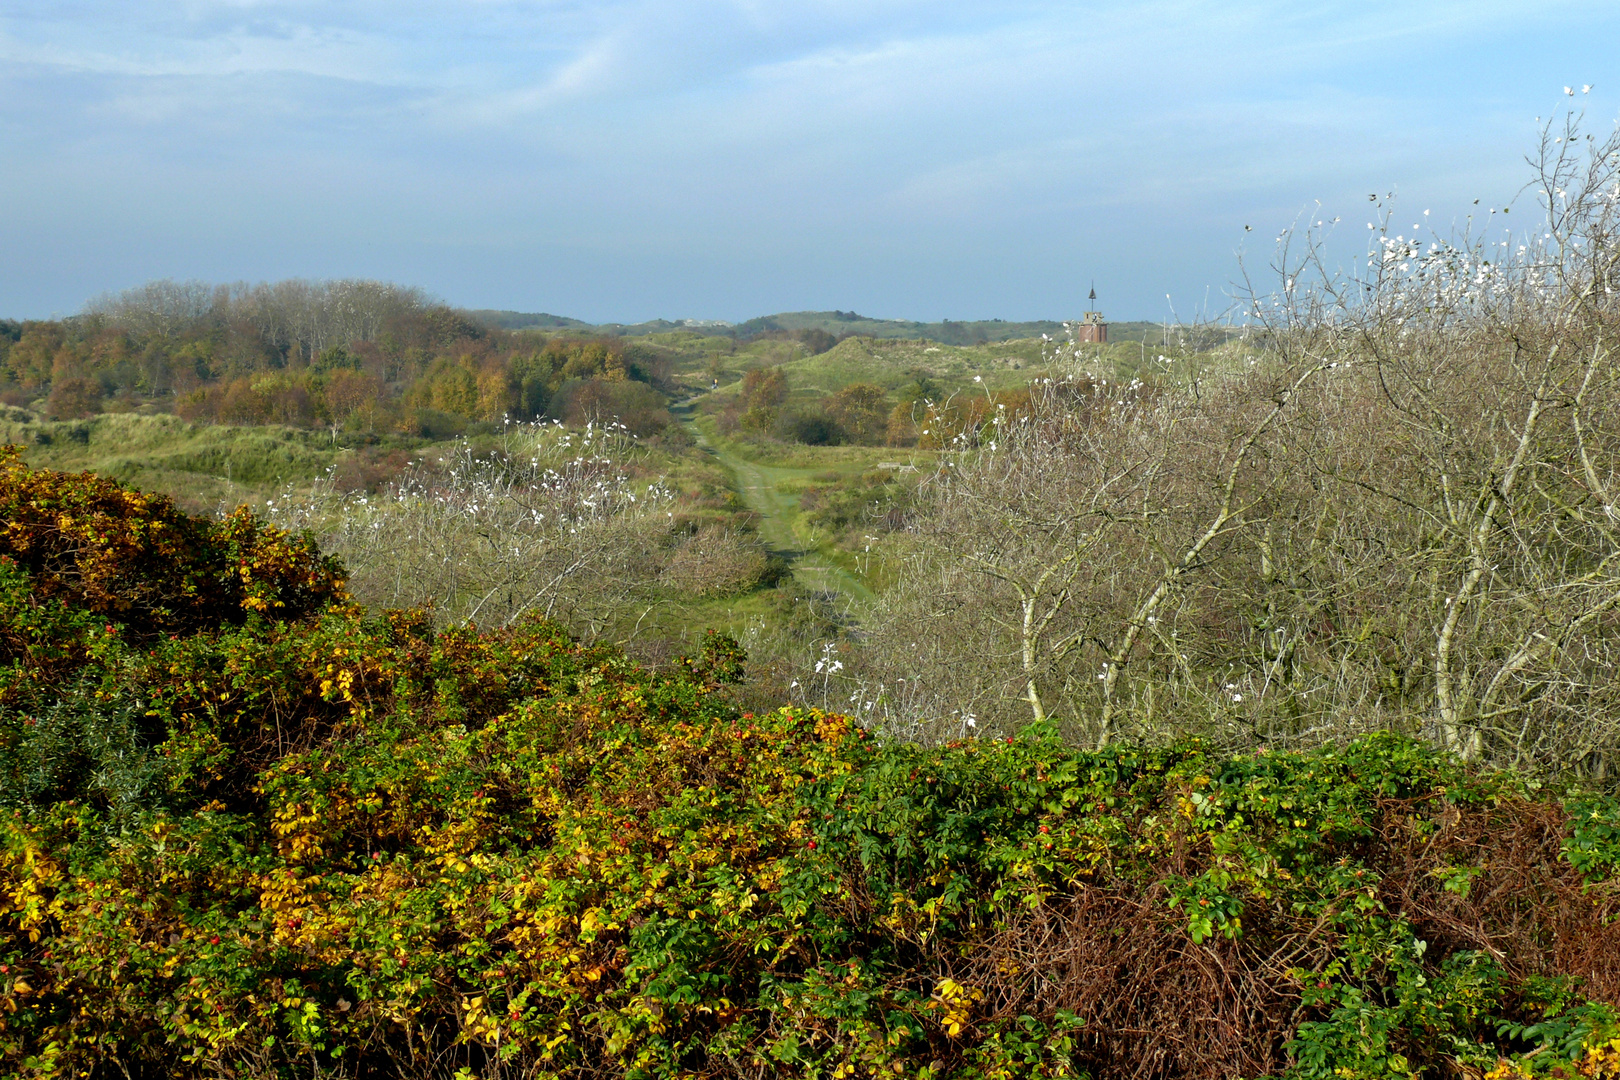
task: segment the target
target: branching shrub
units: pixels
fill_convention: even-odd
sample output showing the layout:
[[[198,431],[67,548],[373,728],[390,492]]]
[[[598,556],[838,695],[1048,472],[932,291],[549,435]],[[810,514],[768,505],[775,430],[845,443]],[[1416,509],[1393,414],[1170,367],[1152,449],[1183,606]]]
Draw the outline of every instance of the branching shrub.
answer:
[[[684,597],[737,592],[763,581],[771,570],[758,543],[732,529],[710,526],[695,536],[674,521],[674,491],[659,481],[639,481],[632,476],[641,450],[620,423],[571,429],[549,424],[507,424],[500,443],[487,453],[464,441],[441,458],[417,461],[377,494],[342,492],[328,483],[309,497],[287,494],[271,510],[291,528],[312,528],[351,571],[355,598],[377,607],[432,606],[440,625],[468,622],[504,626],[533,613],[556,620],[587,638],[626,638],[650,608]]]
[[[302,618],[344,598],[343,574],[334,559],[321,556],[310,539],[273,528],[243,509],[219,521],[184,514],[167,497],[144,494],[91,474],[70,475],[26,468],[16,446],[0,448],[0,557],[29,575],[28,595],[19,604],[59,601],[109,620],[140,637],[241,621],[255,613],[278,618]],[[0,629],[0,649],[16,648],[6,631]]]
[[[1235,745],[1311,745],[1387,725],[1421,734],[1475,759],[1609,780],[1620,757],[1620,515],[1620,367],[1611,345],[1620,317],[1614,290],[1620,258],[1620,136],[1587,143],[1573,124],[1546,134],[1538,176],[1547,225],[1514,249],[1494,235],[1420,241],[1382,218],[1362,270],[1346,277],[1327,270],[1323,222],[1282,240],[1275,295],[1252,295],[1248,335],[1222,348],[1226,363],[1146,385],[1110,386],[1084,367],[1086,351],[1070,348],[1073,375],[1037,386],[1025,413],[953,420],[953,454],[923,493],[897,586],[884,599],[865,666],[850,673],[875,701],[902,676],[920,676],[951,708],[1007,726],[1060,715],[1075,739],[1101,746],[1121,736],[1157,740],[1194,730]]]

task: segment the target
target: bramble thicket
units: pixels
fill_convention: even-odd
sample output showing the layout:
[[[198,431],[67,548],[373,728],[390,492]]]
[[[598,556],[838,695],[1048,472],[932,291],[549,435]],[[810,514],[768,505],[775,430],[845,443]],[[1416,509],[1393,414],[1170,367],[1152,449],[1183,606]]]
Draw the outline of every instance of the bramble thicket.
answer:
[[[723,1077],[1620,1076],[1620,803],[1478,767],[1393,733],[1309,752],[1220,756],[1192,743],[1077,752],[1039,723],[1012,737],[925,747],[882,737],[843,717],[797,707],[750,715],[732,703],[744,658],[722,635],[668,670],[649,671],[539,619],[437,630],[423,611],[365,611],[346,596],[342,568],[305,540],[242,513],[208,520],[97,477],[30,470],[9,450],[0,473],[0,1075],[23,1077],[182,1076]]]

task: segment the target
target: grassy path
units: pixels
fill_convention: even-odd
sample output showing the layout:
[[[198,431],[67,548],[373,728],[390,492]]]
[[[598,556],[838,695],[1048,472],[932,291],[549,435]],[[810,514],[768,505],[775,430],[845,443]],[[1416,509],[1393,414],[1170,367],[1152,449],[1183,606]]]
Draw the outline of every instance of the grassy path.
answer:
[[[795,527],[799,511],[797,495],[782,492],[781,485],[795,480],[807,480],[815,469],[768,466],[754,463],[713,443],[696,424],[689,400],[672,409],[703,451],[709,454],[727,471],[747,508],[758,516],[758,532],[768,549],[788,559],[797,582],[813,590],[841,594],[860,605],[871,601],[875,595],[865,583],[838,564],[823,545],[808,543]]]

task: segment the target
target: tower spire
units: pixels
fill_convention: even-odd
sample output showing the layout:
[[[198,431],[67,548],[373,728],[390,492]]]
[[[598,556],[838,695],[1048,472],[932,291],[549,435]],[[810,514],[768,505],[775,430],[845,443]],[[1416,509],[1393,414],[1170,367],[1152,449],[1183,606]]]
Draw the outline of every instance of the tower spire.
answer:
[[[1095,309],[1097,296],[1093,279],[1090,286],[1089,298],[1092,309],[1085,312],[1079,328],[1078,341],[1087,343],[1102,344],[1107,343],[1107,326],[1103,314]]]

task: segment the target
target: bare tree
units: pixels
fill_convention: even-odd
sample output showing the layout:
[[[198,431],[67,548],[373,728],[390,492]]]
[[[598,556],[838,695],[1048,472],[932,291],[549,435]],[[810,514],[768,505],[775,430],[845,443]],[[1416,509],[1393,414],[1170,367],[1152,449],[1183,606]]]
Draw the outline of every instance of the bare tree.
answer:
[[[216,299],[216,287],[200,281],[178,282],[164,278],[117,294],[107,293],[94,298],[86,305],[86,314],[96,315],[126,326],[143,337],[167,338],[202,322],[213,312]]]
[[[293,278],[272,284],[214,286],[201,282],[156,281],[119,293],[100,296],[88,303],[85,311],[126,327],[137,336],[165,338],[208,321],[218,325],[241,321],[255,328],[265,342],[282,353],[291,353],[311,362],[330,346],[378,339],[391,320],[427,310],[433,303],[421,290],[372,280],[352,279],[314,282]]]
[[[1536,767],[1609,771],[1620,737],[1614,664],[1620,657],[1620,424],[1610,337],[1616,319],[1620,138],[1588,139],[1575,118],[1547,131],[1534,164],[1544,222],[1531,238],[1474,230],[1451,240],[1397,228],[1385,206],[1362,270],[1334,273],[1324,250],[1331,222],[1285,231],[1271,267],[1275,288],[1247,290],[1248,328],[1179,378],[1123,388],[1076,376],[1036,388],[1030,413],[967,431],[926,495],[904,549],[903,571],[869,630],[873,653],[853,679],[889,687],[910,667],[941,690],[940,715],[971,711],[1003,725],[1060,715],[1076,737],[1094,743],[1196,730],[1230,739],[1309,742],[1389,723],[1424,731],[1464,755]]]

